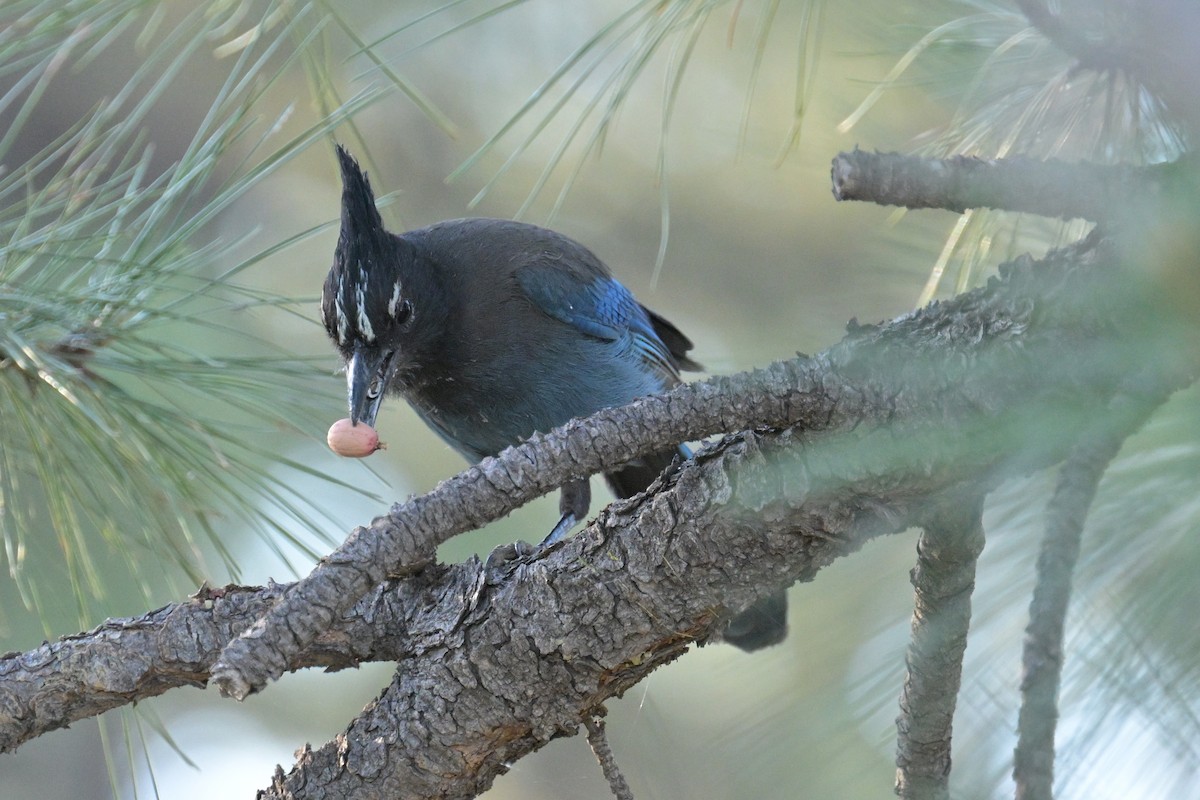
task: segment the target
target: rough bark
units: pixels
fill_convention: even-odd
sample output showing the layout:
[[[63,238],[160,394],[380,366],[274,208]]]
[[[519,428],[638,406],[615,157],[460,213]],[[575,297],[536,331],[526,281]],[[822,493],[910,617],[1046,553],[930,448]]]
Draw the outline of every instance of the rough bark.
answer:
[[[1101,479],[1127,437],[1139,428],[1158,403],[1151,397],[1137,400],[1118,395],[1109,413],[1100,415],[1062,466],[1057,487],[1047,510],[1046,530],[1037,561],[1036,579],[1022,656],[1021,707],[1018,722],[1018,742],[1014,755],[1013,773],[1017,800],[1048,800],[1052,799],[1059,687],[1063,663],[1067,612],[1074,583],[1074,572],[1081,550],[1085,522]]]
[[[949,796],[952,730],[971,615],[971,601],[978,558],[984,548],[983,495],[951,496],[935,504],[918,543],[918,562],[910,574],[915,593],[911,640],[906,657],[907,672],[902,689],[898,725],[896,794],[907,800],[946,800]]]
[[[429,493],[354,531],[345,544],[293,587],[278,605],[227,648],[214,670],[213,681],[224,694],[242,698],[279,676],[296,654],[381,579],[417,571],[440,541],[477,526],[565,483],[619,465],[639,455],[678,442],[753,426],[801,425],[812,430],[885,423],[890,440],[937,433],[942,420],[959,418],[986,427],[1002,438],[1005,425],[1020,423],[1012,415],[1022,410],[1032,395],[1013,397],[1013,385],[1034,391],[1051,363],[1073,387],[1057,386],[1058,395],[1043,395],[1036,401],[1073,404],[1072,393],[1107,400],[1118,372],[1131,366],[1102,347],[1112,343],[1120,303],[1130,301],[1116,276],[1120,269],[1106,241],[1096,234],[1073,249],[1047,259],[1048,274],[1058,282],[1079,278],[1074,295],[1034,279],[1008,280],[877,327],[856,326],[843,342],[815,358],[777,364],[766,370],[684,386],[668,394],[579,420],[481,463]],[[1062,364],[1062,352],[1078,353],[1079,357]],[[1101,275],[1083,278],[1099,262]],[[1004,274],[1015,276],[1019,271],[1010,264]],[[1048,432],[1050,441],[1068,429]]]
[[[304,752],[290,774],[279,774],[266,797],[340,796],[470,797],[487,787],[508,763],[558,737],[573,734],[585,716],[720,627],[721,622],[771,588],[810,578],[835,558],[858,549],[866,539],[921,523],[929,502],[949,489],[984,491],[1003,477],[1062,460],[1095,411],[1126,385],[1133,365],[1166,352],[1146,330],[1122,327],[1123,307],[1137,300],[1105,240],[1096,237],[1037,262],[1025,258],[1007,266],[989,286],[879,326],[855,326],[843,342],[814,358],[801,358],[749,376],[720,379],[577,423],[477,467],[436,490],[480,484],[484,505],[420,498],[392,511],[428,526],[452,512],[479,524],[525,494],[547,488],[544,476],[519,466],[542,464],[564,445],[579,463],[590,463],[588,440],[608,456],[603,439],[618,425],[620,447],[657,446],[654,437],[638,439],[641,415],[662,413],[671,438],[684,438],[709,399],[723,395],[725,408],[760,410],[765,422],[793,416],[800,424],[745,431],[705,449],[672,479],[640,497],[608,507],[582,534],[554,548],[491,570],[475,561],[451,567],[432,565],[378,588],[322,636],[323,649],[287,663],[344,663],[369,656],[400,661],[392,685],[335,742]],[[101,628],[55,655],[54,646],[0,661],[1,731],[13,744],[53,725],[39,722],[56,697],[104,694],[111,705],[163,690],[165,682],[196,683],[237,624],[202,620],[205,613],[220,616],[241,593],[160,611],[161,622],[200,632],[210,623],[220,630],[163,648]],[[43,662],[76,686],[29,696],[29,668]],[[1196,365],[1154,360],[1157,384],[1168,389],[1191,381]],[[133,664],[147,677],[139,682],[97,673]],[[274,597],[250,595],[240,620],[249,619]],[[767,397],[736,393],[744,385],[776,387]],[[60,713],[56,725],[91,712]]]
[[[1156,196],[1171,174],[1170,165],[1147,167],[1071,164],[1063,161],[1016,157],[999,159],[957,156],[941,160],[894,153],[872,153],[856,150],[835,157],[832,170],[833,193],[837,200],[859,200],[914,209],[934,208],[959,212],[982,207],[1068,219],[1081,218],[1092,221],[1105,221],[1123,209]]]

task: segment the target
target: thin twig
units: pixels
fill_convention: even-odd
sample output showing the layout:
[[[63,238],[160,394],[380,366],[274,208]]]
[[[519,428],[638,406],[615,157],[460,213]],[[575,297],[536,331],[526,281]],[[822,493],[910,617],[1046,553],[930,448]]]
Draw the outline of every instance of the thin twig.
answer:
[[[1113,409],[1077,446],[1062,466],[1058,483],[1047,510],[1046,530],[1036,568],[1036,578],[1023,654],[1022,704],[1018,724],[1018,736],[1013,769],[1017,800],[1051,800],[1053,795],[1054,741],[1058,713],[1057,700],[1062,670],[1065,621],[1070,599],[1074,569],[1080,553],[1083,527],[1101,478],[1127,437],[1139,428],[1151,410],[1159,405],[1162,399],[1148,401],[1120,395],[1113,400]]]
[[[838,154],[832,165],[833,194],[837,200],[859,200],[914,209],[933,208],[959,212],[975,208],[990,208],[1068,219],[1079,218],[1100,222],[1126,211],[1140,198],[1153,198],[1173,168],[1168,164],[1145,167],[1081,164],[1021,157],[987,159],[965,156],[938,159],[892,153],[874,153],[856,150]]]
[[[617,800],[634,800],[634,796],[617,763],[607,739],[605,724],[600,716],[586,715],[583,719],[583,723],[588,732],[588,741],[599,763],[613,793]]]
[[[906,656],[907,672],[900,700],[900,714],[896,721],[898,731],[896,795],[923,800],[944,800],[949,797],[948,782],[951,764],[951,730],[967,640],[977,559],[984,546],[981,494],[954,497],[942,503],[925,527],[918,544],[918,562],[911,575],[915,593],[911,640]]]

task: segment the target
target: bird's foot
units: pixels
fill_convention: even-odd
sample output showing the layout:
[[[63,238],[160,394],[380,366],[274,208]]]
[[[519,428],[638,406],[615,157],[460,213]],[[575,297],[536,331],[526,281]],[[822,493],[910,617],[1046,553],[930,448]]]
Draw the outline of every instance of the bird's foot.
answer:
[[[530,559],[539,552],[540,546],[536,547],[524,541],[518,541],[500,545],[491,551],[485,562],[485,569],[489,574],[499,571],[510,571],[516,564]]]
[[[527,562],[551,546],[563,540],[572,528],[576,525],[578,520],[575,514],[569,512],[564,514],[557,524],[538,546],[522,541],[499,545],[490,552],[485,563],[485,570],[490,576],[499,573],[510,573],[514,567],[523,562]]]

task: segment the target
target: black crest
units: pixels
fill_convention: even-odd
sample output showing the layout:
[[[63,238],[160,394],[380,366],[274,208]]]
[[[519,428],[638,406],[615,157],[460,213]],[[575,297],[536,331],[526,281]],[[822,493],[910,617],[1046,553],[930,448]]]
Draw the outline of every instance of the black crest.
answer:
[[[402,324],[412,311],[398,267],[400,261],[400,241],[384,228],[368,177],[356,161],[341,145],[336,148],[343,184],[340,231],[333,264],[324,286],[322,301],[322,316],[328,334],[344,352],[349,350],[355,341],[373,345],[397,324]]]

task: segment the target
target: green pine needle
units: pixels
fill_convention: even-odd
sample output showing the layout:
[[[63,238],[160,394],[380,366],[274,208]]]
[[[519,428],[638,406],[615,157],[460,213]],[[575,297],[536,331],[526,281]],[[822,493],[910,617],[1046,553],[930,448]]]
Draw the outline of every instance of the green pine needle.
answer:
[[[3,563],[24,605],[37,611],[48,633],[63,628],[63,586],[79,626],[93,625],[110,586],[134,585],[148,603],[214,575],[213,558],[228,578],[240,575],[229,538],[250,528],[279,556],[314,558],[344,533],[299,484],[314,477],[342,490],[355,488],[287,455],[292,445],[322,433],[338,400],[312,392],[313,382],[326,379],[331,360],[283,352],[254,333],[273,313],[312,319],[312,301],[283,296],[238,282],[278,253],[303,246],[334,223],[313,226],[237,259],[251,232],[231,242],[213,238],[214,223],[248,192],[312,144],[326,142],[334,128],[382,97],[392,86],[366,88],[326,103],[317,121],[298,132],[284,126],[292,106],[277,99],[283,84],[305,68],[327,87],[335,83],[320,60],[328,53],[327,28],[345,24],[320,3],[217,4],[198,7],[167,23],[162,5],[144,0],[108,0],[58,4],[25,0],[0,10],[0,74],[12,88],[0,98],[0,109],[11,121],[0,140],[0,358],[0,535]],[[135,37],[140,58],[118,92],[96,104],[21,164],[10,160],[47,89],[112,46],[126,46]],[[216,58],[228,71],[178,161],[157,167],[145,122],[196,60]],[[422,105],[434,121],[443,121],[433,105]]]

